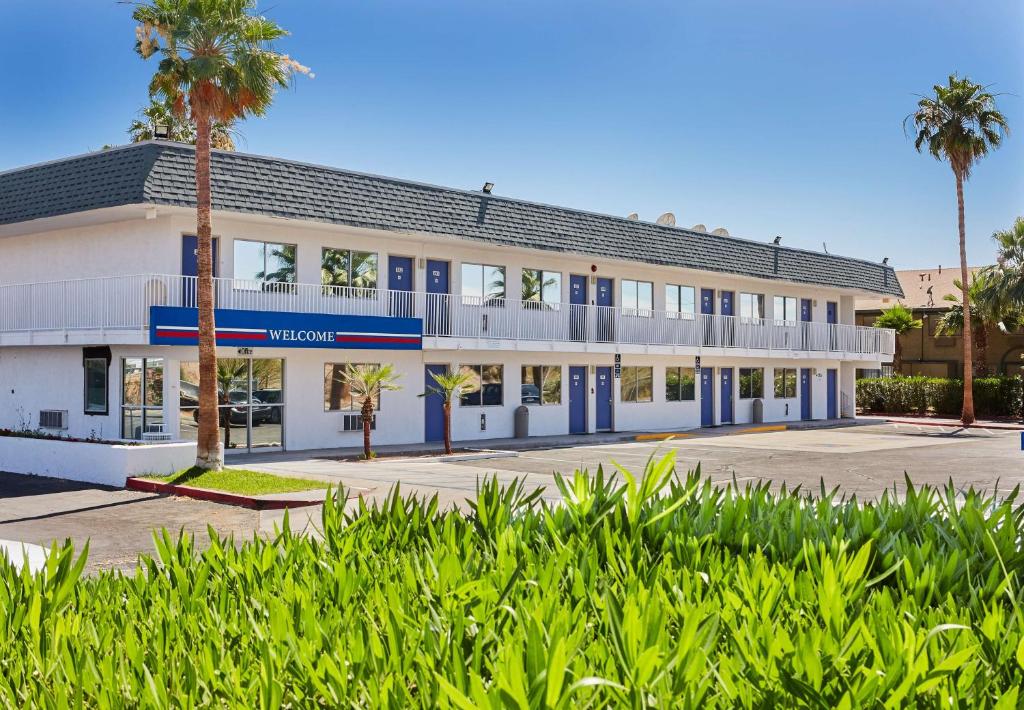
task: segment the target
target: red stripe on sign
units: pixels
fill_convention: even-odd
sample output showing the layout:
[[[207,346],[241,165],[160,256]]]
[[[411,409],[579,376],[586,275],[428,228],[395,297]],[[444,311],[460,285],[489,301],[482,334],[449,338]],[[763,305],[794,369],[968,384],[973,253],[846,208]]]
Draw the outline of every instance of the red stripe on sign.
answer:
[[[196,338],[199,334],[195,331],[180,331],[176,330],[172,331],[161,330],[157,329],[156,334],[158,337],[177,338]]]
[[[216,332],[216,338],[220,339],[266,340],[268,336],[264,333],[246,333]],[[198,339],[198,331],[181,331],[175,330],[171,331],[158,329],[155,334],[159,337],[173,338]]]
[[[384,342],[389,343],[415,344],[421,342],[418,336],[407,337],[409,336],[366,336],[344,335],[340,335],[336,337],[336,342],[376,343],[380,343]]]
[[[245,333],[223,332],[217,332],[217,339],[233,339],[256,340],[267,340],[267,333]]]

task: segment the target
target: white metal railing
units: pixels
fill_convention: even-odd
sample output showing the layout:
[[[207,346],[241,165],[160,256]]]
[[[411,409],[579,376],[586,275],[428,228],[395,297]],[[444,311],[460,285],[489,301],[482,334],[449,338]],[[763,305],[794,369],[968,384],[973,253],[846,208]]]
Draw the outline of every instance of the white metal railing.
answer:
[[[218,277],[214,282],[215,307],[226,309],[422,318],[425,335],[484,339],[668,345],[791,351],[841,352],[892,355],[896,341],[893,330],[816,322],[781,322],[716,315],[690,315],[654,310],[629,310],[613,307],[472,297],[455,295],[291,283],[271,283]],[[196,307],[196,277],[143,274],[0,286],[0,332],[88,329],[142,329],[148,327],[149,306],[158,305]]]

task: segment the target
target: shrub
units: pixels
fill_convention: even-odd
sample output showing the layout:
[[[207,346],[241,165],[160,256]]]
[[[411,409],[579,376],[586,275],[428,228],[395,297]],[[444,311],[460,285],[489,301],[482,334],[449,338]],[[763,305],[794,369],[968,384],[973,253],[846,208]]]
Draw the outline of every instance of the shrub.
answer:
[[[916,377],[886,377],[857,380],[857,404],[863,411],[870,412],[926,414],[930,412],[938,415],[958,416],[962,408],[963,383],[960,379]],[[1022,402],[1024,398],[1024,387],[1021,377],[998,377],[975,378],[973,386],[976,415],[984,417],[1024,417]]]
[[[156,553],[128,577],[116,570],[81,579],[86,552],[76,560],[71,545],[55,546],[40,574],[19,573],[0,558],[0,706],[433,707],[747,707],[1016,706],[1024,683],[1024,607],[1021,603],[1023,506],[970,491],[908,489],[868,502],[757,485],[714,487],[696,471],[679,481],[671,455],[649,463],[641,478],[623,470],[624,484],[603,472],[554,478],[562,499],[551,505],[518,482],[504,489],[494,478],[480,483],[468,516],[394,489],[384,502],[345,513],[344,495],[324,503],[319,535],[294,534],[289,527],[239,545],[213,532],[205,552],[188,536],[155,535]]]

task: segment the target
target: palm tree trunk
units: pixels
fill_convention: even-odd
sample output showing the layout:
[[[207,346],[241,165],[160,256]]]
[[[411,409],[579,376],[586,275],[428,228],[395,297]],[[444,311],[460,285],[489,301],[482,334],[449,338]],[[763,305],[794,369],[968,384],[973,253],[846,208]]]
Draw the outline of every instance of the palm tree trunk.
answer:
[[[988,327],[986,323],[982,322],[979,326],[975,335],[975,340],[977,352],[977,363],[975,367],[976,374],[980,377],[985,377],[989,375],[988,359],[987,355],[988,345]]]
[[[210,120],[208,116],[196,116],[197,133],[196,138],[196,161],[195,172],[197,204],[198,268],[197,282],[199,377],[199,416],[197,442],[197,468],[220,470],[223,465],[223,450],[218,439],[218,404],[216,347],[214,315],[212,245],[210,166]]]
[[[973,364],[971,316],[971,305],[968,293],[969,289],[969,277],[966,252],[966,237],[963,186],[963,175],[959,172],[955,172],[958,209],[958,221],[963,313],[963,324],[964,370],[963,377],[964,391],[961,421],[964,425],[973,423],[975,419],[973,397]]]
[[[373,399],[370,395],[363,399],[361,414],[363,429],[364,458],[368,460],[372,457],[371,442],[371,425],[373,414]]]
[[[902,347],[899,334],[895,334],[894,341],[893,372],[894,375],[902,375]]]
[[[450,398],[445,400],[444,405],[444,438],[445,454],[453,454],[451,436],[451,401]]]

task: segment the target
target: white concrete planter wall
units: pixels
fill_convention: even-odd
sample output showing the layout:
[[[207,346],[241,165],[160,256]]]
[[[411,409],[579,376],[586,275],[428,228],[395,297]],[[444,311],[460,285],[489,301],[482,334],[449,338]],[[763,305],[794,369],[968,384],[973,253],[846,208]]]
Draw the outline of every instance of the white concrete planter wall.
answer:
[[[56,440],[3,436],[0,440],[0,470],[15,473],[39,475],[123,487],[128,477],[147,474],[168,474],[194,464],[197,445],[193,442],[182,442],[130,445],[76,442]]]

